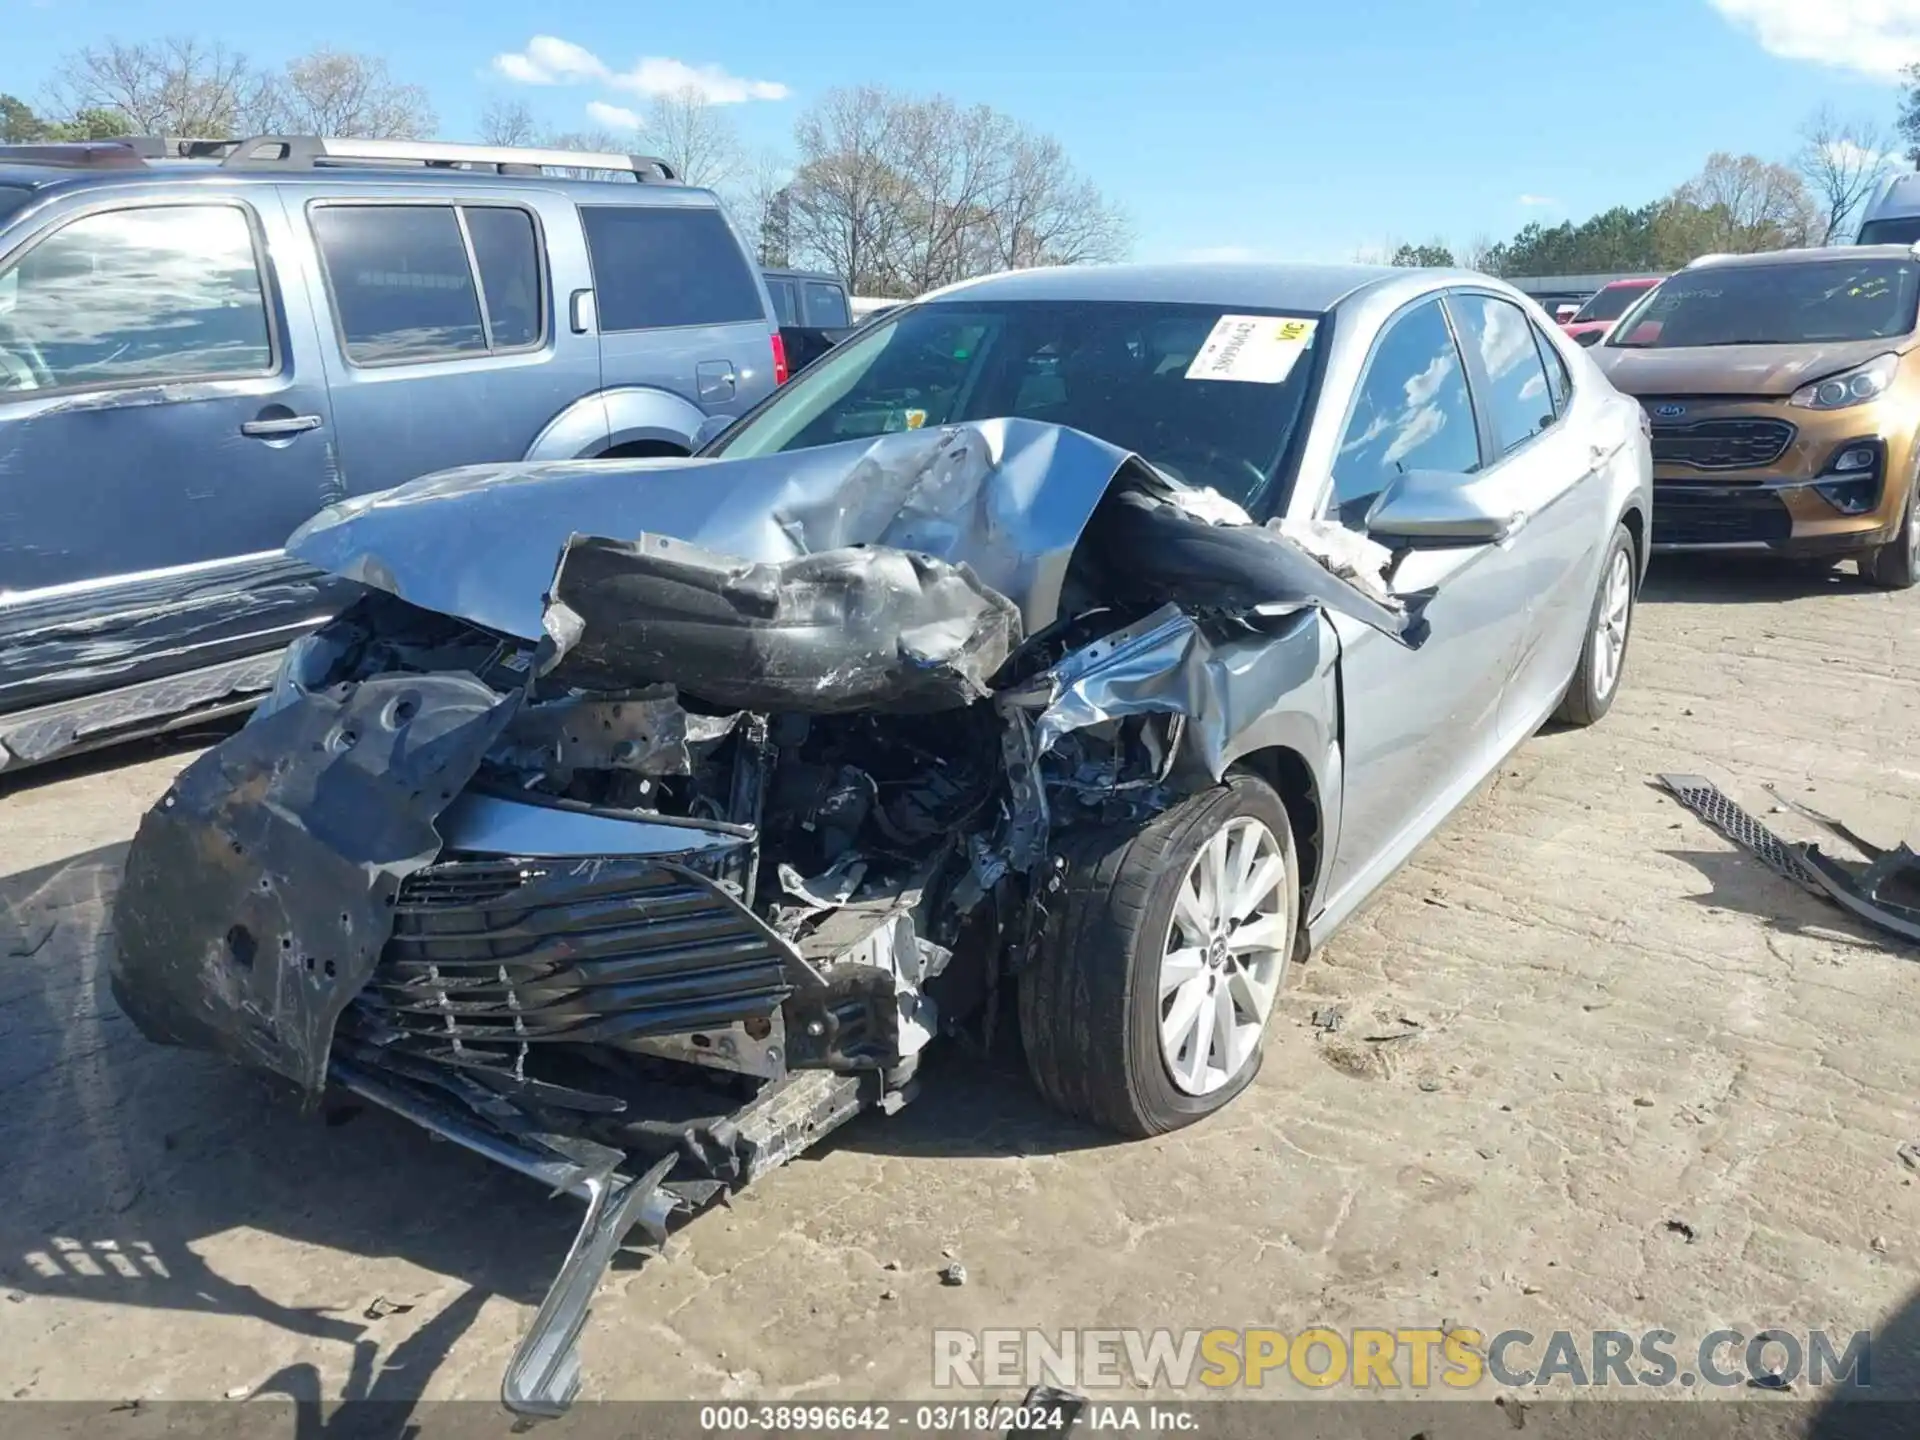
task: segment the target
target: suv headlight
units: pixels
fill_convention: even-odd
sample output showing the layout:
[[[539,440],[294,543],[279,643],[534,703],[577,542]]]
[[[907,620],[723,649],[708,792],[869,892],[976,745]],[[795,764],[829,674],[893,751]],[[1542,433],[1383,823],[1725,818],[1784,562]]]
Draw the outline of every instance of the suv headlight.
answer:
[[[1803,387],[1792,395],[1789,402],[1792,406],[1820,411],[1833,411],[1869,402],[1878,398],[1890,387],[1898,371],[1898,356],[1886,353],[1853,370],[1823,379]]]

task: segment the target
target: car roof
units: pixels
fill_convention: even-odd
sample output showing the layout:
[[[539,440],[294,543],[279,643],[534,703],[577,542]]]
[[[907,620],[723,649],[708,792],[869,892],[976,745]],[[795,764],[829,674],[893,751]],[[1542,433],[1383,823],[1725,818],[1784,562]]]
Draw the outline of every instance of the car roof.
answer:
[[[1397,280],[1424,282],[1408,288],[1433,288],[1441,284],[1500,284],[1478,273],[1361,265],[1187,262],[1181,263],[1068,266],[1007,272],[947,287],[922,298],[930,301],[964,299],[1191,303],[1222,306],[1245,305],[1313,313],[1323,313],[1359,290]]]
[[[1708,255],[1697,260],[1687,268],[1691,270],[1806,264],[1828,261],[1856,261],[1867,259],[1910,260],[1916,258],[1915,246],[1900,244],[1880,244],[1819,247],[1770,251],[1735,255]]]
[[[800,269],[781,266],[761,266],[762,274],[771,277],[816,281],[830,283],[845,287],[839,277],[831,272]]]

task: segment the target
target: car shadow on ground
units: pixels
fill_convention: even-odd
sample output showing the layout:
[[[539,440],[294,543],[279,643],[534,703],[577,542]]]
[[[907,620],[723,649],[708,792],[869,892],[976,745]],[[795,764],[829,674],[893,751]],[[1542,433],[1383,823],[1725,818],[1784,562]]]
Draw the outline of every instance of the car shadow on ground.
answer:
[[[1739,912],[1761,919],[1770,934],[1809,935],[1859,949],[1883,952],[1920,960],[1920,949],[1858,921],[1841,908],[1774,873],[1743,851],[1670,849],[1662,853],[1695,869],[1712,887],[1707,893],[1686,897],[1691,903],[1714,910]]]
[[[305,1114],[292,1094],[215,1056],[148,1043],[120,1012],[110,992],[110,908],[127,848],[123,842],[0,879],[0,1151],[6,1156],[9,1202],[0,1209],[0,1287],[28,1303],[43,1297],[252,1318],[309,1341],[304,1359],[250,1388],[296,1399],[415,1400],[491,1296],[536,1306],[566,1253],[581,1212],[572,1199],[551,1199],[537,1186],[376,1108],[342,1098]],[[1109,1143],[1108,1137],[1049,1113],[1029,1085],[1005,1021],[991,1054],[952,1040],[930,1054],[920,1097],[896,1117],[860,1117],[797,1163],[808,1164],[836,1148],[919,1156],[1053,1152]],[[251,1229],[324,1253],[392,1258],[463,1286],[454,1294],[354,1294],[329,1281],[325,1263],[255,1281],[231,1237]],[[378,1323],[396,1302],[422,1311],[399,1325]],[[348,1376],[338,1395],[321,1395],[326,1374]],[[685,1237],[697,1245],[700,1216]]]
[[[1828,566],[1764,555],[1726,554],[1671,554],[1654,556],[1639,596],[1643,603],[1771,603],[1822,595],[1847,594],[1885,594],[1885,590],[1862,579],[1850,562]]]
[[[1914,1290],[1885,1324],[1873,1328],[1869,1352],[1871,1374],[1853,1377],[1859,1383],[1834,1385],[1819,1397],[1803,1433],[1807,1440],[1876,1440],[1920,1434],[1920,1290]],[[1847,1335],[1832,1335],[1834,1352],[1844,1351]]]

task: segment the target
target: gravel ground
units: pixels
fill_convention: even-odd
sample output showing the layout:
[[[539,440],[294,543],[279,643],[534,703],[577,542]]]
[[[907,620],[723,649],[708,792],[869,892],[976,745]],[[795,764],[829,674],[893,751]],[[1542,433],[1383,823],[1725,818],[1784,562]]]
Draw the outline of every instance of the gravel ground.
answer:
[[[1914,1043],[1914,960],[1761,869],[1649,786],[1656,772],[1701,772],[1794,839],[1816,834],[1764,790],[1767,781],[1891,844],[1920,814],[1920,596],[1873,593],[1852,580],[1770,568],[1661,564],[1649,584],[1620,704],[1596,731],[1545,734],[1528,743],[1324,952],[1294,974],[1257,1086],[1215,1121],[1151,1143],[1119,1144],[1053,1118],[1032,1098],[1016,1055],[938,1057],[919,1101],[895,1118],[865,1117],[740,1200],[681,1229],[667,1260],[622,1266],[603,1289],[584,1343],[589,1396],[870,1398],[930,1394],[933,1327],[1468,1326],[1529,1329],[1889,1328],[1883,1342],[1911,1338],[1920,1194],[1898,1148],[1920,1137],[1920,1047]],[[196,751],[179,741],[83,759],[0,790],[0,1286],[0,1398],[214,1398],[241,1393],[486,1399],[570,1237],[576,1208],[377,1112],[302,1120],[252,1079],[214,1060],[144,1044],[107,993],[108,902],[136,819]],[[957,1257],[969,1282],[947,1286],[938,1272]]]

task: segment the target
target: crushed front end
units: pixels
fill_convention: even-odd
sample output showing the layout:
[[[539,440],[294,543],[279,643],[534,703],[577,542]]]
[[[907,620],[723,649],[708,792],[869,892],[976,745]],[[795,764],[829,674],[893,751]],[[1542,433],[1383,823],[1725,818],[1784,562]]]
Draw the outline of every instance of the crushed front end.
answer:
[[[1213,784],[1294,696],[1331,709],[1333,642],[1319,611],[1337,607],[1417,644],[1420,607],[1371,599],[1283,536],[1207,507],[1124,455],[1068,431],[1001,424],[863,446],[817,482],[770,468],[758,559],[646,530],[624,541],[571,532],[535,603],[480,586],[452,562],[418,570],[362,547],[335,569],[379,586],[292,650],[273,693],[246,728],[189,766],[140,826],[116,908],[115,998],[148,1038],[213,1051],[288,1079],[311,1101],[338,1085],[588,1204],[575,1244],[506,1374],[504,1402],[526,1416],[559,1413],[579,1387],[576,1340],[599,1276],[635,1226],[659,1241],[670,1218],[753,1181],[860,1112],[905,1104],[928,1040],[975,1014],[992,1019],[996,987],[1042,939],[1058,841],[1079,825],[1150,812]],[[560,507],[566,486],[482,488],[457,505]],[[376,533],[445,533],[446,493],[426,490],[438,527],[399,501]],[[1022,527],[1007,495],[1051,496],[1077,488],[1080,506]],[[629,503],[603,467],[571,473],[614,506]],[[754,478],[743,461],[707,488],[737,501]],[[836,493],[856,494],[876,518],[852,534]],[[576,498],[576,514],[633,536],[618,515]],[[517,526],[496,513],[475,550]]]

